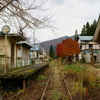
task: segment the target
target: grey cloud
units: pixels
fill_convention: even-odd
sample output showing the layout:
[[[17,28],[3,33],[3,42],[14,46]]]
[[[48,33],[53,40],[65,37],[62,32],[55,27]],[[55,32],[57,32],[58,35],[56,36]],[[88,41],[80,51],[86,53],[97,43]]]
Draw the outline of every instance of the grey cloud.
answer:
[[[66,1],[64,0],[52,0],[52,4],[56,5],[60,5],[64,3]]]
[[[80,1],[85,2],[91,4],[96,4],[100,3],[100,0],[77,0]]]

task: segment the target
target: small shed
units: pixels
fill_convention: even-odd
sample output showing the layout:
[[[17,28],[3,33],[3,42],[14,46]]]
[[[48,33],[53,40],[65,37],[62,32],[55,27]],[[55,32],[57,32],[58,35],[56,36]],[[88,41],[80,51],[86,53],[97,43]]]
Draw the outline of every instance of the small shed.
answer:
[[[21,42],[17,42],[16,45],[16,55],[17,53],[16,57],[17,55],[16,62],[16,66],[18,67],[32,64],[32,62],[30,54],[30,48],[34,47],[29,43],[26,41],[19,41]]]

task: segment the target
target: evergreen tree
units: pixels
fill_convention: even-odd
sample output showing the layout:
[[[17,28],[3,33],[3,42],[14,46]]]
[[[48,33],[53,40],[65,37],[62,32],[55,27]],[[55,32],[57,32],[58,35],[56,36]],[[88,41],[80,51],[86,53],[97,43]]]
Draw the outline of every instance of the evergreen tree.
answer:
[[[49,51],[49,55],[52,59],[53,58],[55,57],[55,53],[53,49],[53,46],[51,44]]]
[[[81,34],[83,37],[86,33],[86,26],[84,24],[81,32]]]
[[[93,36],[95,32],[97,25],[97,21],[95,20],[94,19],[93,24],[91,24],[90,36]]]
[[[74,40],[77,40],[78,34],[77,30],[75,30]]]
[[[86,24],[86,35],[85,33],[86,36],[90,34],[90,25],[88,21]]]
[[[81,36],[93,36],[95,32],[97,24],[97,21],[95,20],[94,19],[93,24],[90,25],[88,21],[86,24],[87,25],[84,25],[81,32]]]

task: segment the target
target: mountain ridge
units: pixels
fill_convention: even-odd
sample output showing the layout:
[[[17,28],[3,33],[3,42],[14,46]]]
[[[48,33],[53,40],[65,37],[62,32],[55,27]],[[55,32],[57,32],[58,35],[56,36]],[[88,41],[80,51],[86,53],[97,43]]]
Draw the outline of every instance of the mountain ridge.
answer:
[[[52,45],[55,52],[56,50],[56,48],[57,44],[62,43],[62,40],[64,40],[68,38],[70,38],[74,39],[74,36],[69,36],[71,37],[67,36],[63,36],[65,37],[62,37],[50,40],[42,42],[39,43],[41,47],[44,47],[44,51],[45,49],[46,53],[49,53],[50,46]]]

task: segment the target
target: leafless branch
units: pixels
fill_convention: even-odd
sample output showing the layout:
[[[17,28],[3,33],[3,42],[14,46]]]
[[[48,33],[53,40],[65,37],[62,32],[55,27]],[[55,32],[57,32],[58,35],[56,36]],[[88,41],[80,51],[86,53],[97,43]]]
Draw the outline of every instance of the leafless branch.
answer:
[[[36,2],[39,0],[1,0],[0,3],[0,17],[2,20],[2,21],[6,23],[11,21],[13,25],[15,24],[16,29],[17,27],[18,32],[24,35],[26,33],[22,32],[27,28],[29,29],[30,27],[33,31],[34,27],[39,29],[44,28],[51,28],[54,26],[50,25],[50,24],[49,20],[53,17],[51,16],[46,16],[43,18],[39,18],[34,16],[30,14],[29,13],[30,10],[43,10],[42,7],[48,0],[44,0],[44,2],[40,3]]]

